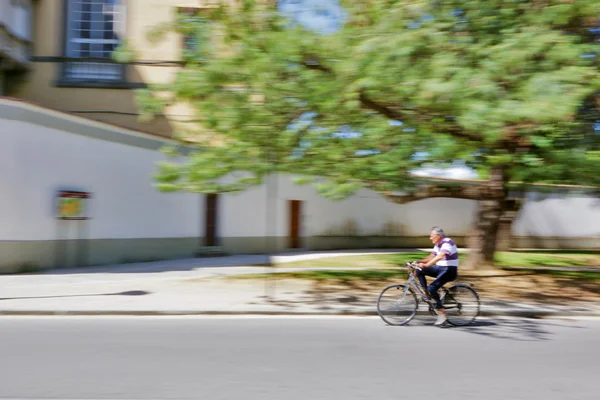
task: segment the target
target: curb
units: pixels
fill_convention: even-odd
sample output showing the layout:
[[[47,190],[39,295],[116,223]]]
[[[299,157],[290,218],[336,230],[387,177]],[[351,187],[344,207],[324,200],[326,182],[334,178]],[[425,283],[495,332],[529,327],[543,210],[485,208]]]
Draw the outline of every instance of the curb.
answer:
[[[109,311],[101,310],[79,311],[70,310],[65,311],[25,310],[1,310],[0,317],[5,316],[377,316],[377,311],[264,311],[187,311],[183,310],[179,311],[121,311],[117,310]],[[600,311],[581,311],[568,313],[563,311],[533,310],[524,310],[490,311],[482,310],[479,317],[513,317],[533,319],[554,318],[583,317],[600,317]],[[429,316],[429,314],[424,313],[423,316]]]

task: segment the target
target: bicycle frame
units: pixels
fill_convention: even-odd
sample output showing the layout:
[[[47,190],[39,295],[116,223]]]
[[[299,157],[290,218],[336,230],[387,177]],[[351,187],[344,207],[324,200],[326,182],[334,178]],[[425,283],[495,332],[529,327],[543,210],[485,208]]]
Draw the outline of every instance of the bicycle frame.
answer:
[[[409,275],[406,286],[405,292],[404,295],[407,292],[409,287],[410,287],[414,290],[419,294],[426,297],[426,295],[420,284],[415,277],[415,269],[412,269]]]
[[[426,302],[429,306],[429,310],[433,313],[435,304],[435,302],[428,300],[424,300],[428,298],[425,292],[421,287],[420,283],[415,277],[417,270],[421,270],[416,265],[416,263],[407,263],[410,269],[407,282],[405,286],[404,292],[399,302],[403,302],[408,291],[410,286],[414,291],[420,295],[422,300]],[[443,309],[447,309],[462,308],[459,304],[455,305],[445,304]],[[447,295],[454,299],[450,293],[447,289],[442,286],[440,289],[444,289],[445,293],[441,297],[442,302]]]
[[[409,323],[419,312],[419,302],[427,303],[429,314],[436,316],[439,312],[436,308],[436,302],[427,295],[427,289],[422,287],[418,278],[417,273],[420,269],[417,262],[407,262],[406,266],[408,270],[408,278],[404,284],[394,284],[386,286],[379,295],[377,299],[377,313],[387,324],[399,326]],[[473,322],[480,312],[480,301],[477,293],[470,283],[455,282],[448,287],[442,286],[438,290],[444,309],[453,311],[447,315],[447,322],[454,326],[464,326]],[[398,320],[396,318],[406,314],[405,320]],[[401,294],[395,289],[402,289]],[[407,299],[408,303],[404,304]]]

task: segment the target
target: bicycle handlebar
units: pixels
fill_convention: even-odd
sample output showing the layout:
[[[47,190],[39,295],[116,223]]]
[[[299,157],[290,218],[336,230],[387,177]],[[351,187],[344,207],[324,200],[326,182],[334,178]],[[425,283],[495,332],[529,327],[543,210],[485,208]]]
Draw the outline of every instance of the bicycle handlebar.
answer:
[[[423,269],[418,267],[418,262],[416,261],[411,261],[413,262],[408,262],[407,261],[406,266],[412,268],[410,269],[415,269],[421,271]]]

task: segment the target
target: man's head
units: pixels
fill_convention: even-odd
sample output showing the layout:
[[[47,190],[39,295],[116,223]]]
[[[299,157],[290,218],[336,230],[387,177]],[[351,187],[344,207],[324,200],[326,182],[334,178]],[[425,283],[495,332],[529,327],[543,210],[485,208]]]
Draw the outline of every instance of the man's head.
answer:
[[[431,231],[430,236],[430,240],[431,240],[433,244],[438,244],[445,236],[445,234],[442,228],[437,226],[434,226]]]

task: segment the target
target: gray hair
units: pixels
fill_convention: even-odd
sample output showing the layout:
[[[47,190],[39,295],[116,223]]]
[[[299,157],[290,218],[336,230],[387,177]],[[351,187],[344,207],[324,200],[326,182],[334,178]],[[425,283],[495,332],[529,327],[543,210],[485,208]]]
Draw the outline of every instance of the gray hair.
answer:
[[[443,229],[442,228],[438,226],[434,226],[431,230],[433,232],[437,235],[440,235],[442,237],[446,237],[446,236]]]

